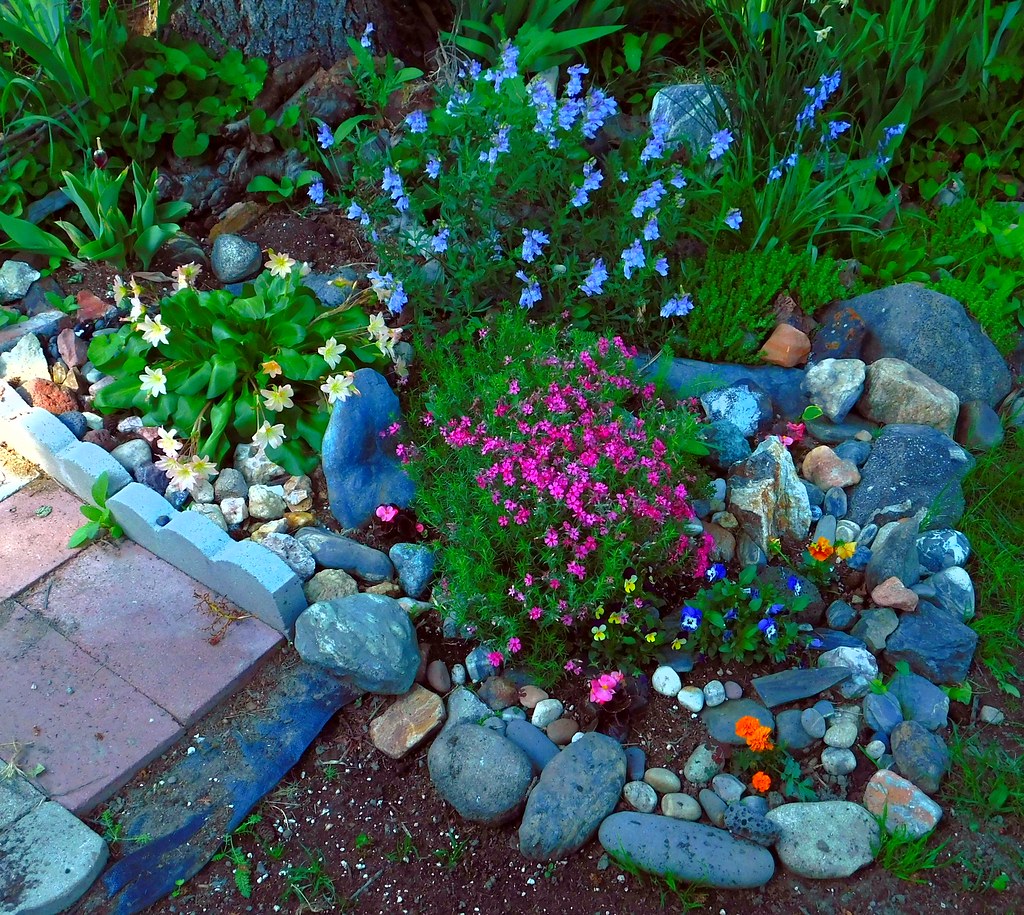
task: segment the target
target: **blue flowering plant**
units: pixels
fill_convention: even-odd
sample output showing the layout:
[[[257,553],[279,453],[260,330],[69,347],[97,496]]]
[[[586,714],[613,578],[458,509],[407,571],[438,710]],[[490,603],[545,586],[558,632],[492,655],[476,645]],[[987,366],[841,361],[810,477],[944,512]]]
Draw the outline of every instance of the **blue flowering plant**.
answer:
[[[791,589],[782,591],[757,580],[757,566],[747,566],[734,581],[730,579],[724,564],[718,563],[708,567],[705,576],[708,584],[684,604],[679,613],[680,642],[706,658],[718,657],[743,663],[783,659],[792,646],[802,646],[806,638],[797,626],[796,617],[809,603],[809,597]]]

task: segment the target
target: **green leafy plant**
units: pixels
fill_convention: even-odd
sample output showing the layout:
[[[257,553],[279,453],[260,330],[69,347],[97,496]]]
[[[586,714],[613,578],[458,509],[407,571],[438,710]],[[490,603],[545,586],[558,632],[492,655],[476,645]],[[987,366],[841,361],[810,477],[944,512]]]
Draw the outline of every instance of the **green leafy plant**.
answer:
[[[129,843],[143,845],[152,841],[152,836],[148,834],[130,837],[125,835],[124,827],[109,808],[103,811],[98,820],[98,824],[103,830],[103,838],[109,845]]]
[[[383,116],[392,95],[403,86],[424,76],[423,71],[417,68],[400,66],[389,51],[379,63],[375,61],[370,49],[355,38],[349,37],[347,41],[355,61],[351,69],[352,76],[365,103],[379,118]],[[367,36],[368,43],[372,43]]]
[[[535,669],[545,680],[555,679],[567,659],[597,653],[615,625],[595,617],[601,606],[627,616],[611,662],[635,668],[678,627],[674,611],[665,622],[645,609],[655,594],[666,600],[705,569],[709,546],[688,502],[688,489],[700,483],[693,458],[708,451],[697,439],[696,419],[687,407],[671,408],[635,374],[631,351],[620,342],[531,323],[522,312],[508,312],[476,332],[476,346],[461,347],[454,334],[423,355],[425,393],[415,402],[413,415],[425,431],[417,434],[408,469],[421,484],[416,509],[423,522],[438,532],[443,585],[434,598],[464,626],[474,626],[480,638]],[[640,591],[628,594],[623,587],[632,567],[643,580]]]
[[[250,814],[231,834],[225,837],[224,843],[219,851],[213,855],[212,862],[227,860],[232,867],[233,877],[237,891],[245,899],[251,898],[253,889],[252,880],[253,865],[251,859],[240,845],[235,843],[247,837],[255,836],[259,840],[256,828],[263,818],[258,814]]]
[[[891,831],[886,826],[887,810],[883,810],[882,814],[876,817],[879,827],[879,839],[872,849],[877,863],[900,880],[920,884],[928,883],[926,879],[921,876],[923,873],[945,867],[953,863],[954,859],[950,858],[940,862],[939,856],[950,843],[950,839],[930,848],[932,835],[915,837],[909,833],[906,826],[902,824]]]
[[[403,831],[396,841],[394,850],[386,854],[387,860],[393,863],[409,863],[414,858],[418,860],[421,857],[416,846],[413,841],[411,835],[407,832]]]
[[[106,533],[115,540],[123,536],[123,530],[114,517],[112,512],[107,506],[109,486],[109,474],[105,471],[98,476],[91,489],[92,505],[82,505],[80,510],[87,520],[87,523],[78,528],[72,535],[68,544],[68,549],[75,549],[88,541],[97,539]]]
[[[447,845],[434,850],[433,854],[449,873],[453,872],[461,862],[469,845],[469,839],[460,840],[453,827],[446,833]]]
[[[286,885],[281,898],[283,903],[293,899],[298,900],[302,907],[316,912],[318,906],[325,905],[332,911],[338,911],[335,907],[339,902],[337,890],[333,880],[326,868],[326,858],[321,850],[314,851],[302,846],[308,862],[301,866],[293,865],[284,870],[283,877]]]
[[[649,874],[642,870],[637,861],[621,847],[609,853],[619,867],[625,872],[641,882],[650,882],[659,892],[661,910],[665,909],[671,905],[672,910],[682,912],[705,910],[707,899],[706,893],[696,884],[682,882],[672,874],[660,875]]]
[[[354,844],[354,848],[359,851],[369,848],[374,845],[374,839],[369,835],[365,833],[361,833],[357,835]]]
[[[100,168],[89,168],[84,179],[65,172],[65,192],[76,206],[87,232],[67,220],[56,223],[67,234],[73,246],[70,250],[62,240],[24,219],[0,214],[0,226],[11,238],[0,247],[12,247],[47,255],[52,258],[68,259],[73,255],[82,260],[106,260],[122,267],[137,260],[147,269],[157,250],[181,228],[175,221],[190,212],[190,205],[180,201],[158,203],[157,174],[155,170],[147,177],[137,164],[116,174]],[[133,178],[134,206],[130,216],[122,209],[122,193],[130,170]]]
[[[319,176],[317,172],[308,169],[302,171],[294,178],[285,175],[278,182],[267,176],[256,176],[249,183],[246,189],[248,193],[266,193],[268,202],[274,204],[290,201],[297,191],[312,184]]]
[[[353,395],[352,373],[358,366],[377,363],[385,353],[393,357],[397,333],[389,330],[379,315],[370,323],[359,304],[373,295],[365,290],[332,309],[324,309],[312,291],[302,283],[303,267],[287,256],[270,253],[272,269],[261,274],[237,296],[227,290],[197,291],[188,286],[161,300],[146,313],[145,307],[116,334],[95,337],[88,353],[93,364],[117,379],[96,396],[95,407],[105,413],[135,407],[143,411],[145,424],[182,429],[194,453],[219,462],[232,446],[255,439],[272,459],[296,474],[308,472],[316,465],[330,413],[323,406]]]

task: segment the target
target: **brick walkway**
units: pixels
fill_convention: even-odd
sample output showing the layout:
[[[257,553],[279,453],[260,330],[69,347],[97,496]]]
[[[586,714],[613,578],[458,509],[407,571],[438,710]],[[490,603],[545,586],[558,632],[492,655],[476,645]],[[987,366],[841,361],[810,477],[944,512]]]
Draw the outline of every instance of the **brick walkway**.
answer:
[[[47,479],[32,483],[0,502],[0,665],[4,683],[0,695],[0,759],[17,764],[47,796],[79,815],[92,811],[177,740],[183,732],[254,673],[262,661],[281,641],[281,635],[252,617],[226,626],[210,605],[234,615],[241,612],[182,573],[130,541],[95,543],[76,551],[66,549],[69,536],[82,522],[78,499]]]

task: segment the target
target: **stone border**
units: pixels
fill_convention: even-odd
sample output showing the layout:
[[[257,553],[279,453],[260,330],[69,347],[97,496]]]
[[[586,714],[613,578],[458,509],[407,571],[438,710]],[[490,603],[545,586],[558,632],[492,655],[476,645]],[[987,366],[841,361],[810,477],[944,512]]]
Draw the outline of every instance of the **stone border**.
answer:
[[[279,557],[253,541],[234,541],[207,517],[195,511],[178,511],[162,495],[132,480],[129,474],[110,454],[97,445],[79,440],[57,417],[37,407],[29,407],[7,382],[0,381],[0,438],[21,455],[86,502],[91,502],[91,489],[102,472],[109,473],[108,506],[128,537],[170,564],[221,594],[271,627],[291,638],[295,620],[308,604],[300,580]]]

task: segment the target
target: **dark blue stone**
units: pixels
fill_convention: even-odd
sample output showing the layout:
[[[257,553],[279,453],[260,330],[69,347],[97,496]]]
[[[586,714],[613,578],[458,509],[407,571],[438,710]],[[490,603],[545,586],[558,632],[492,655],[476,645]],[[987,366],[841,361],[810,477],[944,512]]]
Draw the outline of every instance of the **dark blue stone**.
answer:
[[[871,443],[854,440],[850,440],[839,443],[834,449],[835,453],[840,457],[855,464],[858,467],[862,467],[871,455]]]
[[[823,510],[837,519],[844,518],[848,508],[848,501],[845,491],[839,487],[832,487],[825,494],[823,505]]]
[[[847,647],[866,648],[866,644],[860,639],[836,630],[825,628],[815,628],[810,635],[818,640],[821,644],[809,646],[816,650],[824,652],[840,647]]]
[[[164,494],[167,489],[169,482],[168,478],[164,472],[155,466],[153,462],[148,462],[139,466],[134,473],[135,480],[162,495]],[[186,499],[189,494],[185,493]]]
[[[518,719],[507,722],[505,736],[523,750],[535,772],[539,773],[560,751],[558,746],[541,730],[527,721]]]
[[[870,549],[866,547],[858,545],[854,553],[847,562],[849,568],[855,570],[862,570],[866,568],[871,558],[872,554]]]
[[[61,414],[57,417],[78,439],[82,439],[85,434],[88,430],[88,425],[85,417],[81,412],[75,411],[71,411]]]
[[[866,724],[875,730],[888,735],[903,719],[899,701],[889,693],[881,694],[871,693],[865,697],[863,707]]]
[[[737,463],[746,459],[752,452],[749,442],[740,429],[727,419],[720,419],[707,423],[700,431],[701,437],[711,450],[708,460],[715,468],[724,472]]]

